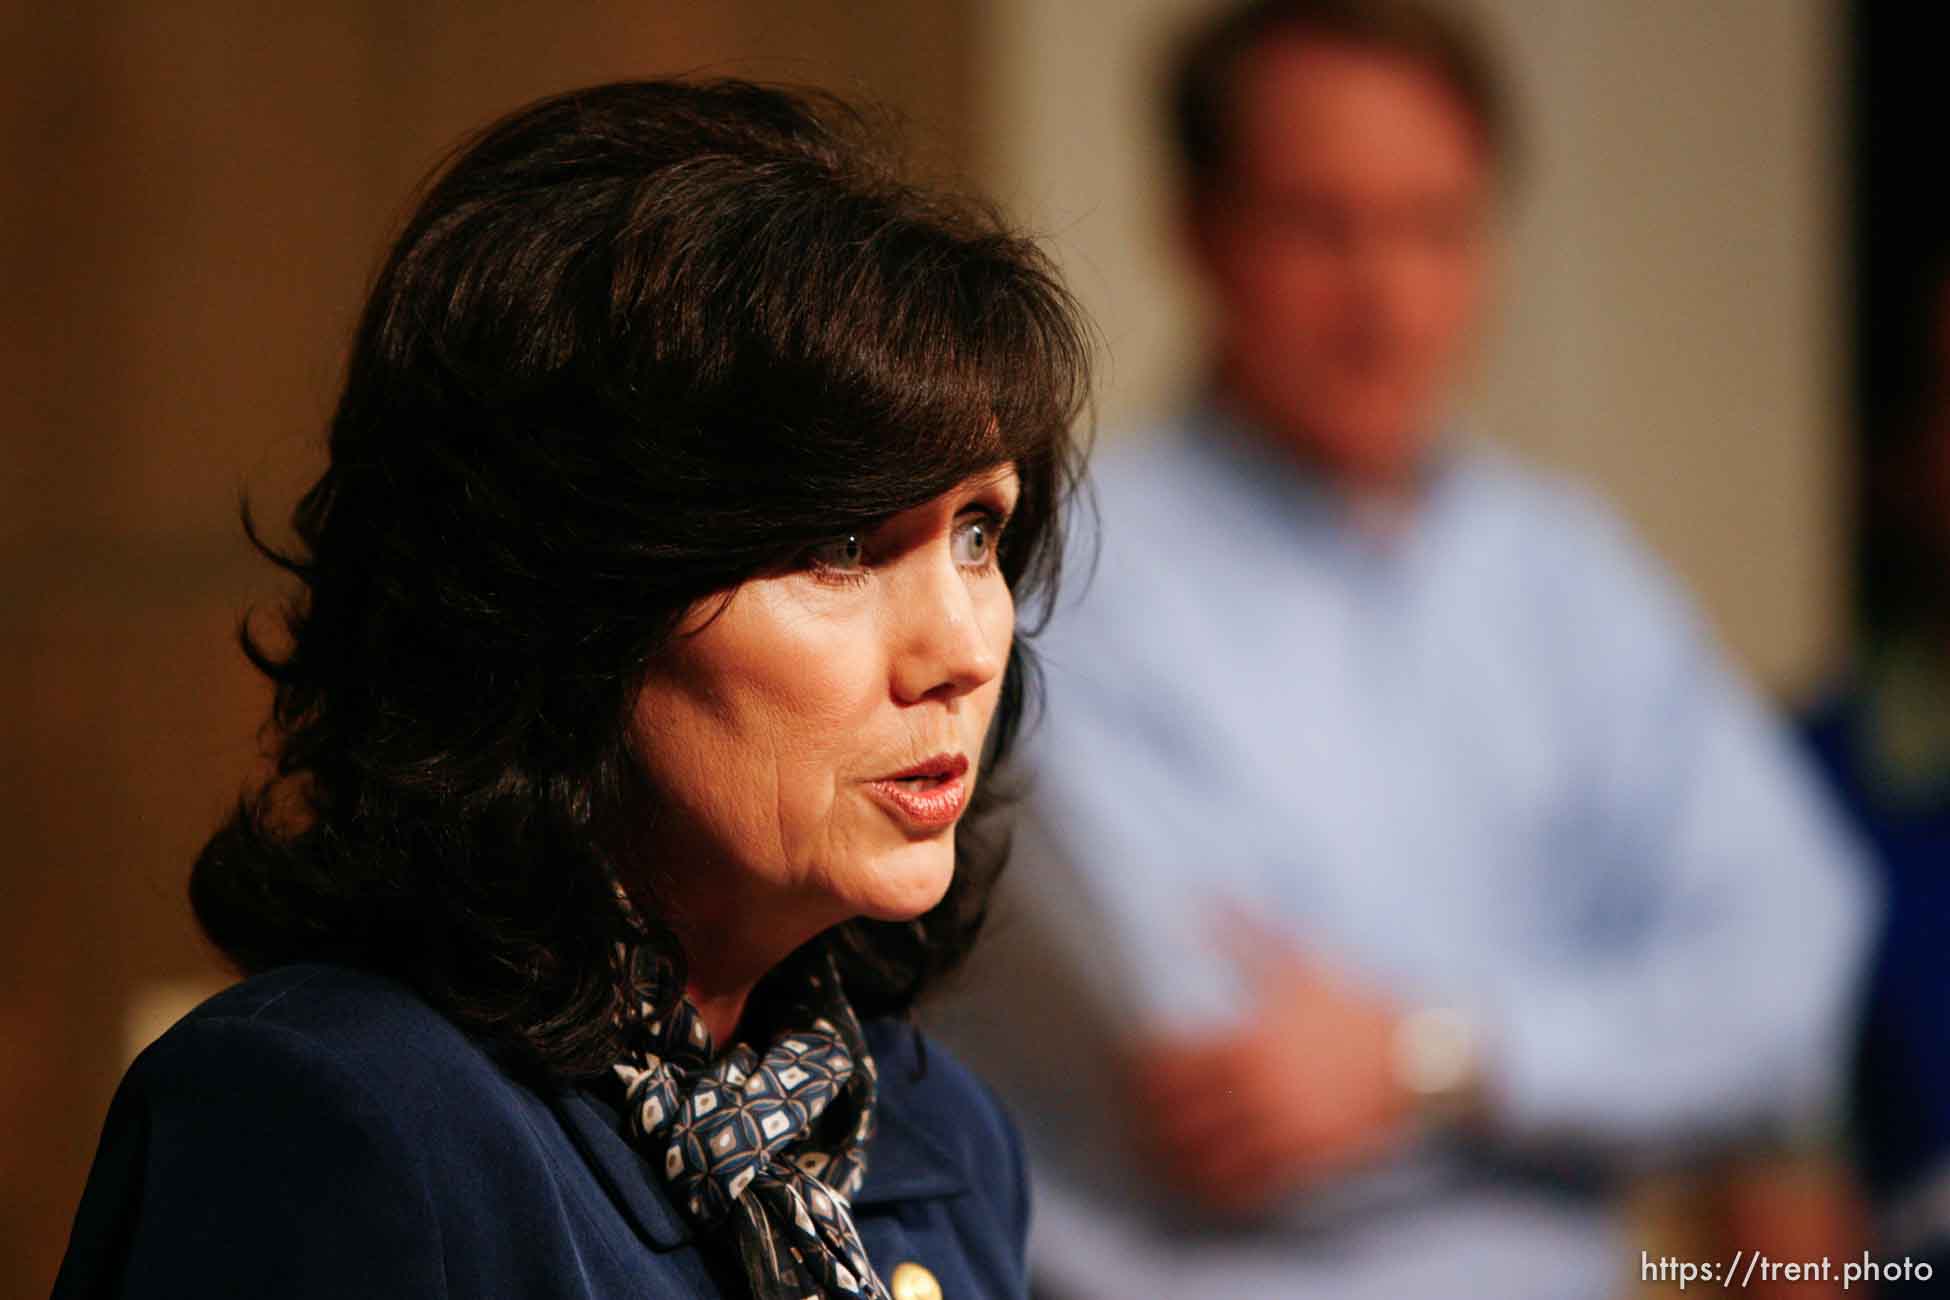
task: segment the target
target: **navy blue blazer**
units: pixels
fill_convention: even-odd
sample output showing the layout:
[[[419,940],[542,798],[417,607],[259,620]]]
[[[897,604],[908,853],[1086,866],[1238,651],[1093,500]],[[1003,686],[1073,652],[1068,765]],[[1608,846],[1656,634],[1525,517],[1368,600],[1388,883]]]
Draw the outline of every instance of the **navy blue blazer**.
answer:
[[[54,1294],[57,1300],[109,1297],[414,1297],[646,1297],[705,1300],[747,1293],[736,1264],[722,1249],[703,1250],[664,1194],[661,1175],[619,1136],[616,1112],[587,1090],[537,1091],[514,1080],[458,1029],[403,986],[374,975],[329,965],[296,965],[251,978],[200,1006],[136,1060],[113,1102]],[[910,1259],[933,1272],[946,1299],[1026,1297],[1027,1180],[1019,1139],[995,1100],[965,1068],[907,1024],[882,1020],[865,1026],[880,1069],[879,1124],[854,1216],[882,1278]]]

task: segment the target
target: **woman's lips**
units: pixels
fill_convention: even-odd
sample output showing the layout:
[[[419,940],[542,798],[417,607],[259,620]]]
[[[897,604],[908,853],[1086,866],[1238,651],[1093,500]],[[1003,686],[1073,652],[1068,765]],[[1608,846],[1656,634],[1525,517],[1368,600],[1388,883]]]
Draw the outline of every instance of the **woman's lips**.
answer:
[[[959,818],[968,800],[968,759],[962,754],[941,754],[901,771],[866,783],[867,788],[895,818],[913,830],[931,833],[951,825]]]

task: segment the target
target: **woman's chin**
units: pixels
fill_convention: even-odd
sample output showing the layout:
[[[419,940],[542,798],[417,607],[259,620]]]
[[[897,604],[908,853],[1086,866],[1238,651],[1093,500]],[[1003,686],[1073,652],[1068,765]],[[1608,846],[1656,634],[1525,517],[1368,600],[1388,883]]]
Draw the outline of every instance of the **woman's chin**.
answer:
[[[871,863],[862,864],[855,903],[859,914],[875,920],[896,922],[916,919],[940,902],[952,881],[954,869],[954,836],[946,834],[938,839],[904,844],[879,854]]]

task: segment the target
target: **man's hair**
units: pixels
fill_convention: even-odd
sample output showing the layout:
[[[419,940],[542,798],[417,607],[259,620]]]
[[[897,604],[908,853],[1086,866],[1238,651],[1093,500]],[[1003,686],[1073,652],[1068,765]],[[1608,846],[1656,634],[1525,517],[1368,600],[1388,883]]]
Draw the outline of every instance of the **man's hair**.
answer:
[[[629,719],[641,683],[688,611],[842,533],[869,528],[986,470],[1012,463],[1023,486],[998,562],[1020,602],[1052,590],[1063,501],[1078,469],[1070,428],[1086,398],[1089,346],[1080,314],[1044,255],[986,208],[902,181],[862,116],[829,98],[736,82],[647,81],[580,89],[521,109],[468,142],[433,181],[379,274],[358,327],[329,440],[329,465],[296,508],[294,550],[261,549],[299,582],[280,648],[243,633],[245,651],[274,684],[275,776],[245,797],[195,863],[190,896],[206,934],[246,972],[309,958],[348,961],[397,975],[510,1062],[561,1075],[603,1069],[634,1000],[632,948],[672,945],[648,899],[648,935],[625,923],[613,883],[717,869],[714,864],[653,861],[659,798],[632,751]],[[957,871],[942,903],[910,925],[856,920],[826,934],[861,1014],[899,1012],[970,944],[1002,853],[983,820],[996,789],[982,780],[958,843]],[[984,759],[1000,763],[1021,718],[1032,665],[1021,643],[1011,652]]]
[[[1518,149],[1505,80],[1479,31],[1454,8],[1427,0],[1253,0],[1221,11],[1194,28],[1178,46],[1169,66],[1168,114],[1171,138],[1187,182],[1198,190],[1214,184],[1228,165],[1240,67],[1248,56],[1269,42],[1300,37],[1357,45],[1420,65],[1440,78],[1474,122],[1489,157],[1506,177],[1514,172]]]

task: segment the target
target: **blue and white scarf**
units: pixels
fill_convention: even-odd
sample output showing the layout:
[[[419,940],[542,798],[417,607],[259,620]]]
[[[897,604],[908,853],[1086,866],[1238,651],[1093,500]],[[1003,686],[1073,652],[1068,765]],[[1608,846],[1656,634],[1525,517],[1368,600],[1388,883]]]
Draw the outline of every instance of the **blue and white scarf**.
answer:
[[[874,1131],[876,1068],[829,954],[803,958],[773,982],[787,991],[767,1008],[771,1022],[785,1027],[760,1051],[741,1041],[719,1056],[696,1009],[675,984],[669,961],[646,954],[651,965],[630,1052],[613,1068],[623,1090],[626,1137],[665,1174],[672,1199],[684,1214],[707,1232],[730,1231],[756,1300],[806,1300],[810,1297],[889,1297],[867,1256],[848,1207],[865,1177],[865,1148]]]

